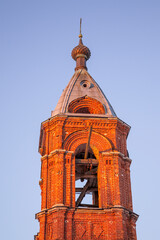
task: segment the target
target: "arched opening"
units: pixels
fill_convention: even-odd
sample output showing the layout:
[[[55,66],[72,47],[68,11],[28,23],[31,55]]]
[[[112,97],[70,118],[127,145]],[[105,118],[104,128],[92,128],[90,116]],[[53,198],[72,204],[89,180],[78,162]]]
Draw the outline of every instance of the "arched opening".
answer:
[[[76,160],[75,168],[75,172],[76,184],[75,182],[76,190],[76,207],[83,207],[87,208],[91,207],[92,208],[98,208],[99,203],[98,202],[98,190],[97,177],[98,161],[95,156],[92,147],[87,144],[82,144],[77,147],[77,148],[75,152],[75,162]]]
[[[85,156],[86,144],[82,144],[80,145],[79,145],[75,152],[76,155],[75,155],[77,159],[84,159]],[[88,158],[96,159],[96,158],[91,147],[89,145],[88,154]]]
[[[74,152],[75,160],[75,177],[74,175],[75,183],[75,189],[72,191],[76,193],[76,199],[75,203],[76,207],[89,207],[94,208],[92,207],[99,208],[101,205],[101,191],[99,187],[96,187],[101,185],[101,181],[97,173],[99,172],[100,153],[104,152],[108,152],[114,150],[114,145],[111,140],[96,132],[90,124],[88,129],[86,128],[81,131],[76,131],[70,134],[65,140],[63,145],[63,149]],[[100,180],[99,183],[98,179]],[[89,202],[88,200],[89,197]]]
[[[79,113],[96,114],[105,114],[105,110],[103,105],[98,100],[91,98],[87,96],[83,96],[85,97],[78,98],[74,100],[69,104],[68,108],[68,112],[73,113]]]

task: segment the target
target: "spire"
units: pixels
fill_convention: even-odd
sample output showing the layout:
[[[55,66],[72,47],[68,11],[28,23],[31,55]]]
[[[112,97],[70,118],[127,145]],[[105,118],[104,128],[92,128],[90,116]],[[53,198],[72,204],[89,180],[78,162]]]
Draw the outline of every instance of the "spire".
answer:
[[[83,46],[82,37],[83,37],[81,31],[82,20],[80,17],[80,28],[79,41],[79,45],[77,46],[73,49],[71,54],[73,59],[76,61],[76,66],[75,70],[82,69],[86,69],[87,71],[86,62],[90,57],[91,53],[89,49],[89,48],[84,45]]]
[[[81,17],[80,19],[80,31],[79,38],[81,39],[83,37],[81,31],[82,19]]]

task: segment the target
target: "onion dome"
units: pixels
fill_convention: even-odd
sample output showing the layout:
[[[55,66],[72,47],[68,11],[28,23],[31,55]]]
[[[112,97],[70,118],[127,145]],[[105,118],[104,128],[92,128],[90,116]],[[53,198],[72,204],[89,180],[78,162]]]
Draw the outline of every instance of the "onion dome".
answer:
[[[87,71],[86,62],[90,57],[91,55],[90,49],[89,51],[89,48],[84,45],[83,44],[82,40],[81,27],[81,19],[80,21],[80,28],[79,41],[79,45],[75,47],[72,51],[71,55],[72,57],[76,62],[76,66],[75,70],[82,69],[86,69]]]
[[[90,58],[91,54],[90,50],[89,49],[89,48],[84,45],[83,44],[82,39],[80,36],[79,45],[75,47],[72,51],[71,55],[74,60],[77,61],[75,60],[79,57],[85,57],[86,61],[87,60]],[[78,35],[81,36],[83,35]]]

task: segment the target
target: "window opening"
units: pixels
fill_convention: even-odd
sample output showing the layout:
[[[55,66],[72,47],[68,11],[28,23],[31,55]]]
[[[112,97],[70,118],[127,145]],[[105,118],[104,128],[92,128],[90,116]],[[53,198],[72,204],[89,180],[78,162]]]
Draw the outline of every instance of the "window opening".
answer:
[[[69,106],[68,107],[68,112],[70,113],[74,113],[91,114],[105,114],[105,109],[102,103],[97,100],[90,97],[86,95],[86,96],[81,97],[74,100],[70,102]],[[85,83],[81,86],[84,88],[88,88],[88,84],[86,83]]]
[[[90,127],[89,131],[88,142],[85,144],[81,144],[76,151],[75,162],[76,160],[76,170],[75,168],[76,174],[76,190],[76,207],[81,207],[90,208],[88,207],[94,208],[94,207],[98,208],[98,192],[97,177],[98,161],[95,156],[90,146],[90,141],[92,128]]]

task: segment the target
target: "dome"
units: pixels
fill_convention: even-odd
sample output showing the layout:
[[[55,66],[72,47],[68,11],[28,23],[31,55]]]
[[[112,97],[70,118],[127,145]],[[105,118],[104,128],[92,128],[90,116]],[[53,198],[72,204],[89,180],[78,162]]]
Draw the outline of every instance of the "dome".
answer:
[[[89,48],[84,45],[83,44],[82,40],[80,37],[79,44],[79,45],[75,47],[72,51],[71,55],[74,60],[77,61],[75,60],[79,57],[85,57],[86,61],[87,60],[90,58],[91,54],[90,50],[89,49]]]

